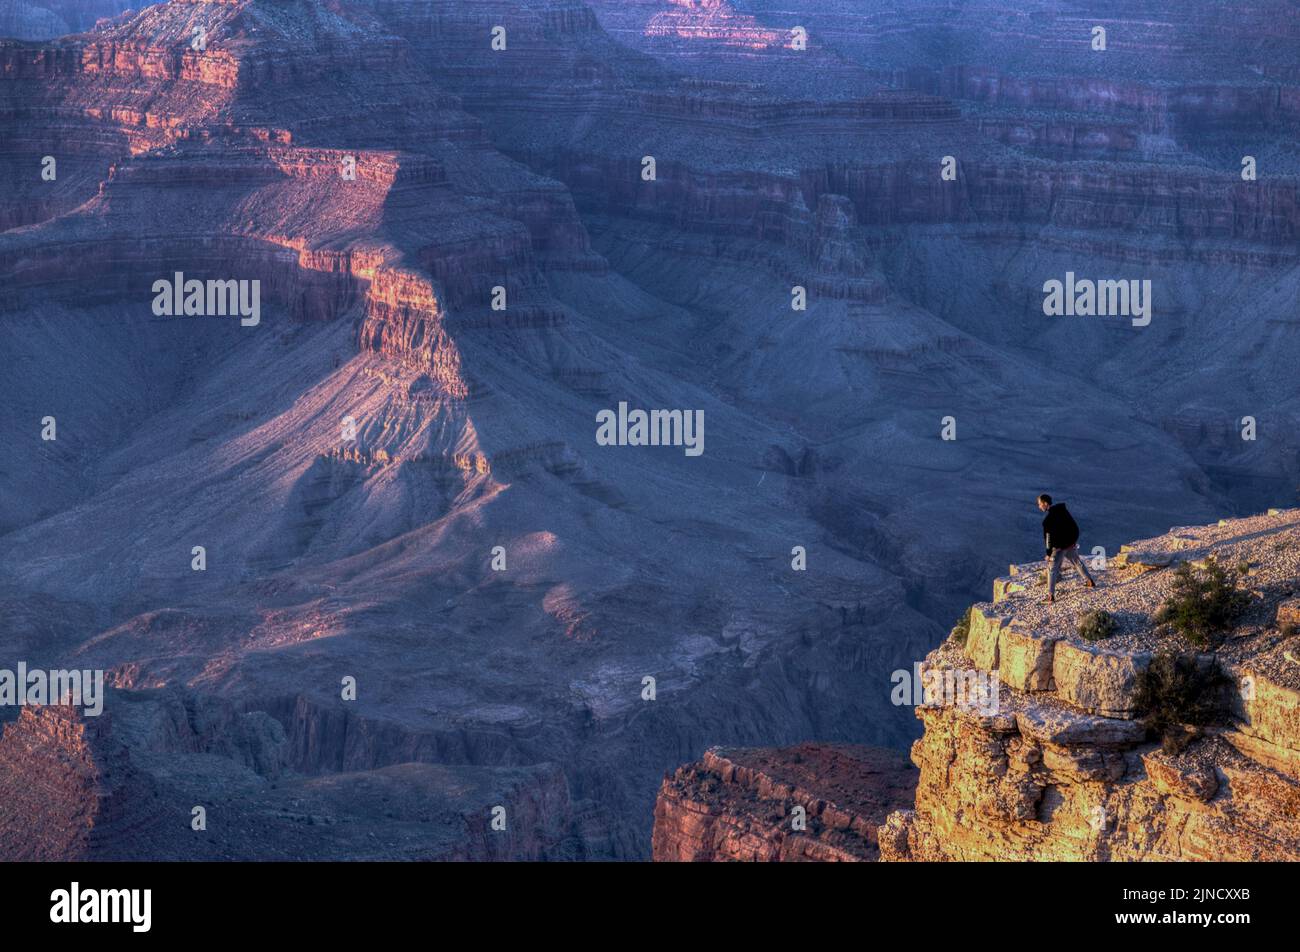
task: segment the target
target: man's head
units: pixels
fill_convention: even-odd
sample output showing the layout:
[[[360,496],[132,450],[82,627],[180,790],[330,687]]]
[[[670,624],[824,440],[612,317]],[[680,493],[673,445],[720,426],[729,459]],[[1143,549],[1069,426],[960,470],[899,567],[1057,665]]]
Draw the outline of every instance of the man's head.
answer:
[[[1044,493],[1037,497],[1037,502],[1038,508],[1042,511],[1046,511],[1052,506],[1052,499],[1050,495]]]

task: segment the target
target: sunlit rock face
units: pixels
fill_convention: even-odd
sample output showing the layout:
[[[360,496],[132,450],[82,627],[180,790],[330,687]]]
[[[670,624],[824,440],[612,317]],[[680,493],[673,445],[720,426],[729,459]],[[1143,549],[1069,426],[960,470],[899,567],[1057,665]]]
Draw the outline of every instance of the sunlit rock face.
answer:
[[[999,571],[1037,546],[1036,493],[1061,493],[1081,519],[1089,547],[1286,502],[1298,474],[1294,386],[1297,212],[1295,18],[1290,4],[1167,3],[1157,23],[1108,4],[1094,24],[1051,2],[1024,13],[995,5],[714,2],[173,0],[105,21],[16,30],[0,43],[0,345],[7,356],[0,436],[13,451],[0,504],[0,556],[10,664],[101,666],[120,692],[184,691],[272,719],[284,734],[282,769],[304,782],[385,770],[385,786],[425,791],[452,780],[409,764],[482,771],[446,808],[456,830],[479,830],[495,791],[516,791],[542,832],[517,840],[527,856],[647,858],[662,775],[713,747],[829,742],[906,747],[920,726],[889,698],[891,672],[919,662]],[[1043,284],[1066,277],[1151,282],[1151,319],[1044,315]],[[620,406],[704,413],[703,451],[597,442],[597,414]],[[155,313],[156,282],[257,281],[260,321]],[[166,751],[110,731],[130,762],[167,787]],[[475,840],[461,855],[507,858],[512,849]],[[1093,25],[1107,27],[1107,50],[1091,50]],[[55,736],[24,720],[18,739]]]
[[[996,711],[943,705],[917,710],[926,732],[913,746],[912,759],[921,770],[914,807],[895,812],[879,832],[883,858],[891,860],[1300,861],[1300,720],[1300,643],[1295,630],[1300,512],[1291,510],[1204,527],[1182,527],[1127,547],[1098,574],[1099,588],[1072,592],[1053,606],[1042,605],[1041,566],[1021,566],[994,591],[998,601],[974,606],[965,645],[947,644],[927,657],[927,666],[997,673],[1003,689]],[[1211,559],[1244,572],[1240,587],[1249,594],[1244,612],[1231,629],[1216,636],[1213,653],[1153,620],[1151,610],[1169,597],[1179,562],[1203,568]],[[1152,730],[1150,697],[1142,688],[1162,652],[1174,652],[1189,664],[1218,674],[1220,683],[1205,688],[1212,714],[1173,744]],[[1115,633],[1092,642],[1080,635],[1080,619],[1100,609],[1117,619]]]

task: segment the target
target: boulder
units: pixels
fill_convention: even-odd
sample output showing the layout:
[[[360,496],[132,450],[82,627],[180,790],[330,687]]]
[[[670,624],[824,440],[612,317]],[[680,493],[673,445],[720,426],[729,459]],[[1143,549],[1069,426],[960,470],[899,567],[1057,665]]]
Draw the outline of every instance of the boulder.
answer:
[[[1060,746],[1078,746],[1119,747],[1137,745],[1145,739],[1146,728],[1137,721],[1109,718],[1075,712],[1056,704],[1029,702],[1015,713],[1016,721],[1021,734],[1044,744]]]
[[[1172,553],[1164,552],[1130,550],[1123,546],[1121,551],[1112,561],[1113,566],[1132,569],[1142,572],[1159,570],[1170,566],[1174,560]]]
[[[1135,699],[1138,675],[1149,666],[1151,658],[1149,651],[1132,654],[1108,651],[1094,646],[1063,640],[1055,645],[1052,658],[1052,676],[1058,696],[1087,712],[1108,717],[1131,718],[1138,714]]]
[[[995,578],[993,585],[993,600],[995,604],[1002,602],[1014,594],[1028,590],[1033,585],[1030,577],[1022,574]]]

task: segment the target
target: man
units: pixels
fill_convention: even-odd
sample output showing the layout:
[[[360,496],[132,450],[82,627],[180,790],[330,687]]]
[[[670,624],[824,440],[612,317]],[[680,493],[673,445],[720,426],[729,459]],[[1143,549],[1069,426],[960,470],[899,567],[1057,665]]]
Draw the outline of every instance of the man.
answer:
[[[1045,559],[1051,562],[1047,603],[1053,603],[1055,587],[1060,575],[1062,559],[1066,559],[1085,578],[1087,587],[1094,588],[1095,584],[1078,552],[1079,527],[1068,511],[1064,503],[1053,504],[1051,495],[1043,494],[1038,497],[1038,508],[1046,514],[1042,522],[1046,552]]]

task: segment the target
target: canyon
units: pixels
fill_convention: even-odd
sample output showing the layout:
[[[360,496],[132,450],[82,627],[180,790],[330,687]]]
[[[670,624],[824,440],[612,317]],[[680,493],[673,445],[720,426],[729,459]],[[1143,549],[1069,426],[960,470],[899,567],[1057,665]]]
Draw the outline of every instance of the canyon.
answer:
[[[786,848],[746,817],[779,785],[815,790],[816,771],[770,763],[760,751],[817,740],[828,776],[890,775],[889,795],[850,802],[809,857],[927,854],[925,818],[873,832],[934,778],[889,758],[921,733],[915,717],[889,701],[888,674],[925,658],[1000,570],[1038,545],[1035,494],[1060,491],[1083,522],[1088,547],[1289,503],[1300,475],[1295,373],[1300,234],[1300,15],[1283,1],[1159,3],[1156,17],[1101,3],[1109,49],[1090,50],[1090,24],[1056,3],[922,0],[875,5],[747,0],[174,0],[139,6],[8,1],[0,15],[0,348],[5,356],[0,571],[5,666],[105,670],[105,714],[0,709],[0,785],[24,793],[0,814],[0,855],[29,858],[291,858],[646,859],[659,850],[662,776],[712,749],[723,820],[699,820],[664,850],[770,858]],[[1150,325],[1044,316],[1042,283],[1070,272],[1152,284]],[[708,449],[597,445],[597,412],[625,403],[707,416]],[[153,314],[153,285],[176,274],[260,287],[258,325]],[[684,774],[672,810],[694,810]],[[208,804],[208,830],[191,829],[190,810]],[[1257,440],[1238,437],[1243,415],[1259,420]],[[734,850],[725,831],[745,826],[753,838]],[[790,48],[792,27],[807,28],[807,50]]]

